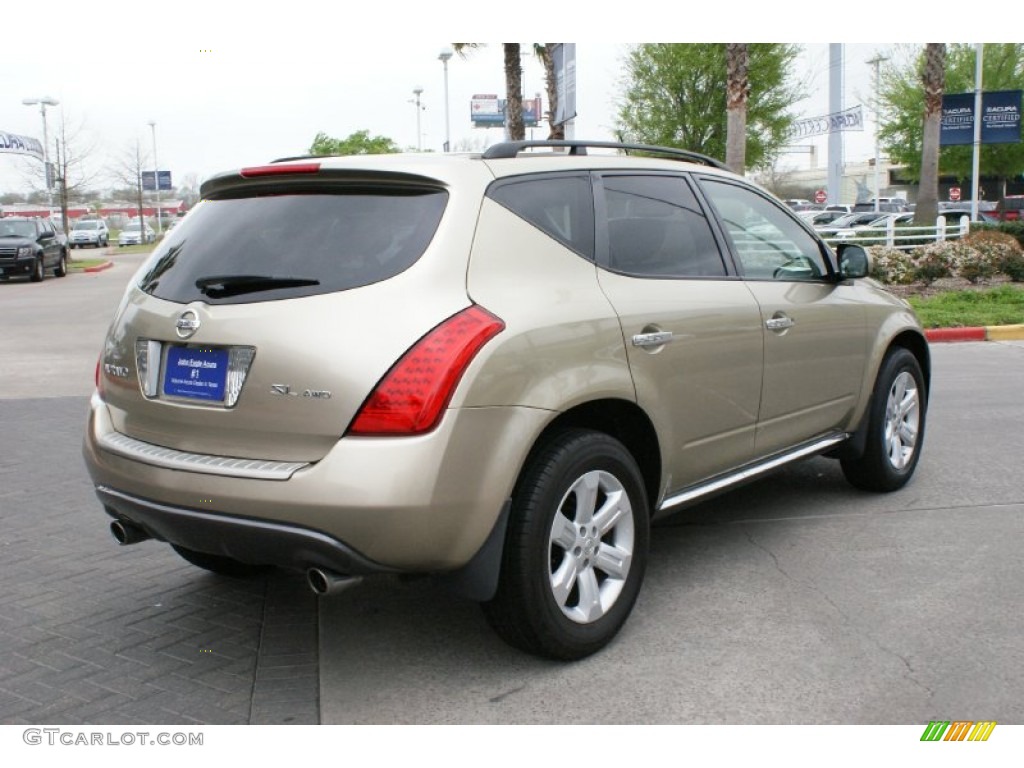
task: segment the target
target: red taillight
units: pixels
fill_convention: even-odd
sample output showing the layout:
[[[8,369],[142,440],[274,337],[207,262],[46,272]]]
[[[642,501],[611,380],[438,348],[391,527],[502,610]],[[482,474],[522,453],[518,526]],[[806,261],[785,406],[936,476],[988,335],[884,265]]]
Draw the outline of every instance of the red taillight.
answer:
[[[303,174],[319,173],[320,168],[320,163],[314,162],[314,163],[270,165],[244,168],[240,171],[240,175],[245,178],[249,178],[276,175]]]
[[[407,351],[383,378],[365,402],[347,432],[352,435],[409,435],[427,433],[436,426],[467,366],[485,343],[505,328],[500,319],[478,306],[474,305],[451,317],[436,327]]]

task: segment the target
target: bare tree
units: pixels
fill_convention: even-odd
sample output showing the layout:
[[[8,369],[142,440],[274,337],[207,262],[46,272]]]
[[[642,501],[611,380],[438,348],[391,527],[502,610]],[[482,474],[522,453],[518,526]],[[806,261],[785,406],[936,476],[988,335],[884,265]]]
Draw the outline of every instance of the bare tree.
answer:
[[[113,177],[127,188],[130,188],[137,204],[138,216],[141,224],[144,220],[143,210],[144,206],[142,179],[142,174],[149,162],[147,155],[143,151],[141,142],[137,137],[133,144],[122,151],[110,170]]]
[[[748,75],[749,57],[747,44],[730,43],[726,45],[727,71],[727,118],[726,165],[736,174],[743,175],[745,171],[746,137],[746,122],[747,104],[750,88]]]
[[[922,153],[920,183],[915,211],[914,223],[919,226],[927,226],[935,221],[938,211],[938,170],[942,100],[945,84],[945,65],[946,51],[945,44],[930,43],[926,45],[922,74],[922,81],[924,92],[924,107]]]
[[[97,149],[95,140],[85,135],[82,123],[71,126],[66,113],[62,110],[56,130],[54,164],[60,202],[62,223],[65,233],[68,229],[68,209],[70,200],[84,200],[95,177],[86,170],[86,159]]]

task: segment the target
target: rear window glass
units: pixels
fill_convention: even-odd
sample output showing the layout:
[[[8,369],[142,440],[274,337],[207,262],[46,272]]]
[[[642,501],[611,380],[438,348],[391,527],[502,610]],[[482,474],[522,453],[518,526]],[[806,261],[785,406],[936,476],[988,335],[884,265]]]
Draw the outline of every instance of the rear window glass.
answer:
[[[1017,197],[1007,197],[1003,199],[1002,208],[1005,210],[1020,210],[1024,209],[1024,196]]]
[[[200,301],[217,304],[258,302],[335,292],[380,282],[402,272],[418,260],[432,239],[448,199],[443,190],[357,190],[323,193],[269,195],[256,197],[205,200],[177,227],[170,232],[145,269],[140,284],[141,289],[160,298],[181,303]]]

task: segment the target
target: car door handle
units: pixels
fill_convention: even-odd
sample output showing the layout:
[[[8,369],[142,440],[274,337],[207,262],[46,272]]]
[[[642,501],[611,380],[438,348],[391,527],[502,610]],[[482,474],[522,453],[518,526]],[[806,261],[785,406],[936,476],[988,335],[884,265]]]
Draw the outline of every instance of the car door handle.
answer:
[[[793,319],[786,315],[780,314],[765,321],[766,328],[773,331],[782,331],[792,327],[796,323]]]
[[[632,337],[632,345],[636,347],[649,347],[660,346],[672,341],[674,337],[672,332],[664,331],[653,332],[637,334]]]

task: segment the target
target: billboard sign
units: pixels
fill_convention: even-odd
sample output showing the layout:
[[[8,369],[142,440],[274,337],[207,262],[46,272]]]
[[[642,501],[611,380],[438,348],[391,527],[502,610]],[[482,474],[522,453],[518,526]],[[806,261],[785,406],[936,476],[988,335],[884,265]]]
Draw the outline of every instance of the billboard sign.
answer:
[[[144,191],[153,191],[157,190],[157,178],[159,181],[159,190],[171,190],[171,171],[142,171],[142,186]]]
[[[474,127],[483,128],[500,127],[504,125],[506,100],[498,98],[497,94],[475,94],[471,100],[471,117]],[[523,113],[524,127],[534,127],[539,123],[542,111],[542,99],[538,97],[534,99],[522,99]]]
[[[981,144],[1016,143],[1021,141],[1021,90],[1011,91],[995,91],[982,93],[982,111]],[[942,112],[940,128],[940,146],[972,145],[974,141],[974,110],[975,94],[970,93],[944,95],[942,101]]]
[[[864,131],[863,107],[858,105],[849,109],[831,114],[796,120],[793,125],[789,136],[789,140],[810,138],[816,136],[827,135],[834,132],[849,131]]]
[[[0,131],[0,153],[31,155],[42,161],[44,154],[42,145],[39,140],[34,138]]]
[[[556,91],[558,95],[558,103],[556,113],[553,121],[555,125],[563,124],[577,116],[576,105],[576,43],[561,43],[552,47],[551,53],[556,81]]]

